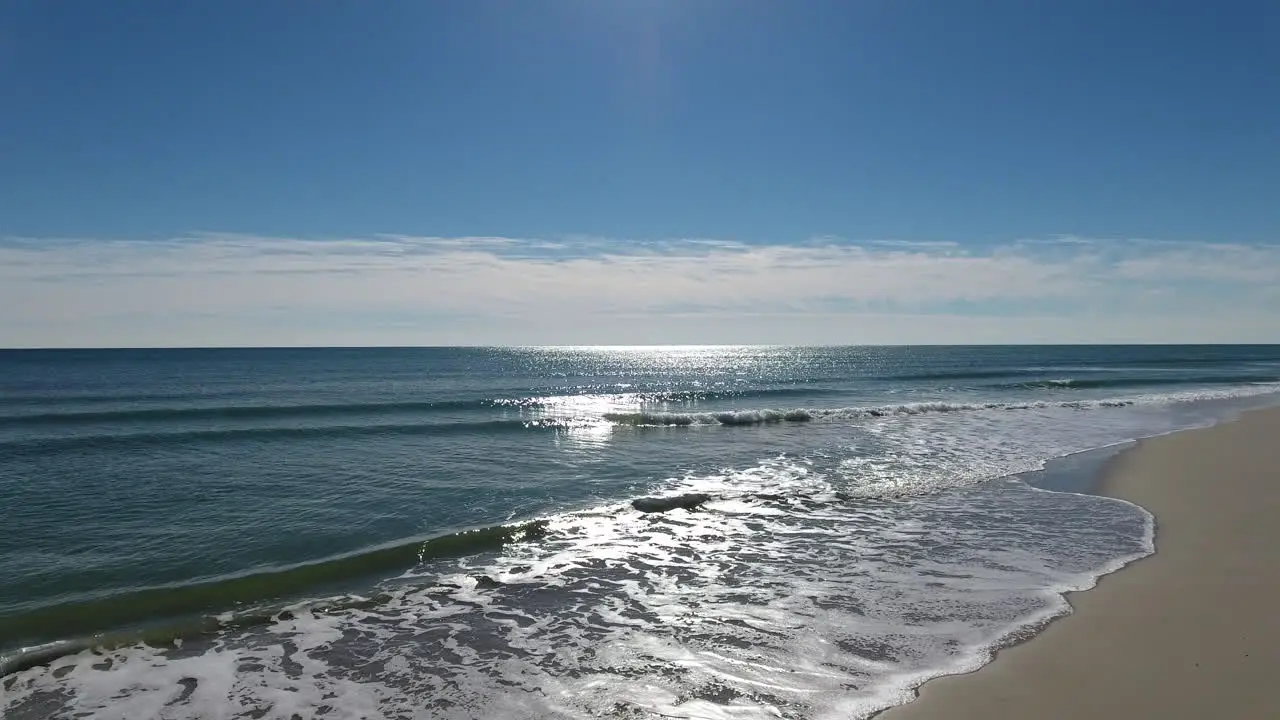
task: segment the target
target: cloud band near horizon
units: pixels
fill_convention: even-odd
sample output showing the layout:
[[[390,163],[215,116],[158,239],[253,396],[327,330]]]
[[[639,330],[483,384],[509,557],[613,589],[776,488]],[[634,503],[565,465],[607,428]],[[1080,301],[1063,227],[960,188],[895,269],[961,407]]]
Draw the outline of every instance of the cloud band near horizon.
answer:
[[[0,241],[0,347],[53,347],[312,345],[693,344],[744,343],[867,344],[1066,342],[1280,342],[1280,246],[1067,237],[1018,241],[978,248],[946,242],[851,241],[822,237],[795,244],[754,244],[705,239],[634,241],[580,237],[540,239],[379,235],[364,238],[314,239],[203,233],[161,240],[84,240],[9,238]]]

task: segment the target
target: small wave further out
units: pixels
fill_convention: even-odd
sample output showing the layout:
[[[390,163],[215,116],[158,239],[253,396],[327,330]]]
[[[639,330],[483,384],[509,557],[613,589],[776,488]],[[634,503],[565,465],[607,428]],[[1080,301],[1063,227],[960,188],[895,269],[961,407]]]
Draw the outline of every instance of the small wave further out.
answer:
[[[749,425],[789,422],[806,422],[823,419],[851,419],[989,410],[1016,410],[1039,409],[1055,407],[1081,409],[1109,407],[1122,407],[1134,404],[1132,399],[1113,400],[1013,403],[992,402],[986,403],[963,403],[929,402],[879,406],[826,409],[815,408],[783,409],[756,409],[695,413],[667,412],[605,413],[604,419],[615,424],[636,426]]]
[[[1185,377],[1126,377],[1080,378],[1067,377],[1056,379],[1030,380],[1019,382],[999,383],[987,386],[994,389],[1101,389],[1131,387],[1135,388],[1171,386],[1235,385],[1257,383],[1273,383],[1278,380],[1274,375],[1238,374]]]

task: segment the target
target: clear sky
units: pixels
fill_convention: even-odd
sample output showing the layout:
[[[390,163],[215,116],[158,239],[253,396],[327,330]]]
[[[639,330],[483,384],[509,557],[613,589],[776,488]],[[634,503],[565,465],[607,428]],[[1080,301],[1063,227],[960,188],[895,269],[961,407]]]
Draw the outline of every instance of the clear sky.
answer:
[[[381,2],[0,0],[0,346],[518,343],[1280,341],[1280,4],[1271,0],[1210,2],[1102,0],[481,0]]]

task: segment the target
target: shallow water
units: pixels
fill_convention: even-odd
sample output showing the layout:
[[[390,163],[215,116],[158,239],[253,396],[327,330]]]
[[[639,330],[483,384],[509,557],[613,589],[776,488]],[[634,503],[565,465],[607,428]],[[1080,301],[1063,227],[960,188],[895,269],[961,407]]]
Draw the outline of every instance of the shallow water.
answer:
[[[0,519],[9,530],[0,545],[0,644],[10,670],[2,701],[7,717],[91,714],[110,717],[578,717],[605,714],[692,717],[858,717],[903,700],[926,677],[976,667],[992,649],[1066,609],[1061,592],[1090,586],[1098,576],[1150,551],[1150,517],[1138,507],[1078,492],[1088,485],[1066,462],[1039,487],[1008,476],[1038,469],[1053,458],[1229,417],[1243,408],[1276,402],[1280,347],[759,348],[723,348],[0,352]],[[646,514],[630,506],[635,497],[708,494],[701,507]]]

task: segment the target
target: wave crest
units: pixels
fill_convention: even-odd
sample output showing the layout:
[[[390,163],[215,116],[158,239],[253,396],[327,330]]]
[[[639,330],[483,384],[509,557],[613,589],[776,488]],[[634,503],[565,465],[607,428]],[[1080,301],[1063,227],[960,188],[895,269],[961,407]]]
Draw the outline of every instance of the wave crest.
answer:
[[[693,413],[652,411],[648,412],[606,413],[604,419],[614,424],[635,426],[752,425],[793,422],[807,422],[824,419],[851,419],[988,410],[1018,410],[1063,407],[1082,409],[1088,407],[1120,407],[1134,404],[1131,400],[1103,401],[1006,403],[1000,402],[972,403],[927,402],[869,407],[855,407],[828,409],[812,408],[782,409],[756,409]]]

